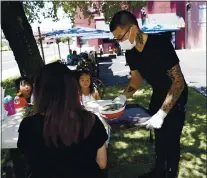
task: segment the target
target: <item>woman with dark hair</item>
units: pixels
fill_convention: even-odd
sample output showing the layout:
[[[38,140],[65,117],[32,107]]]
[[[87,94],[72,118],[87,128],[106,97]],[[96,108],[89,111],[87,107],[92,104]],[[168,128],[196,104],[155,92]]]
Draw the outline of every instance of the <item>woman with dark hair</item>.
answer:
[[[35,115],[23,119],[20,125],[19,130],[18,147],[27,158],[32,170],[32,178],[97,178],[101,177],[106,167],[107,162],[106,147],[107,133],[102,123],[97,116],[88,111],[83,108],[80,102],[80,89],[76,79],[73,74],[65,65],[58,63],[53,63],[44,66],[40,74],[36,79],[34,87],[34,107]]]

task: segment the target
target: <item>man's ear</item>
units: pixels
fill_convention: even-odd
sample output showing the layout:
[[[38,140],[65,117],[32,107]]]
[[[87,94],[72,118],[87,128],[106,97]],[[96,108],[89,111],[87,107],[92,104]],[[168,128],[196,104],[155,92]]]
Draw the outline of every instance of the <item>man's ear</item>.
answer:
[[[132,25],[131,29],[129,30],[131,30],[131,34],[129,39],[131,43],[135,42],[133,41],[136,40],[137,32],[138,34],[138,29],[136,25]]]

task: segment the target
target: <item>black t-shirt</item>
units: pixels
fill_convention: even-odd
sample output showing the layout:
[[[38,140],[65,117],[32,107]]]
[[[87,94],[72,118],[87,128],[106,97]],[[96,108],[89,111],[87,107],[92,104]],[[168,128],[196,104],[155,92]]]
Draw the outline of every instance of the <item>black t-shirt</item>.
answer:
[[[84,177],[89,178],[93,178],[100,177],[99,175],[101,171],[96,161],[97,150],[105,143],[108,137],[105,129],[102,123],[99,118],[95,115],[95,121],[93,126],[88,137],[80,142],[75,144],[75,143],[68,147],[62,145],[59,148],[55,147],[48,148],[45,143],[43,136],[44,116],[37,114],[23,119],[20,125],[19,130],[18,148],[22,151],[26,158],[27,158],[32,170],[33,174],[39,177],[45,177],[43,178],[52,177],[57,177],[59,178],[67,176],[67,178],[80,178]]]
[[[156,113],[159,110],[163,103],[172,84],[172,81],[168,75],[167,71],[176,65],[179,64],[179,60],[171,42],[164,37],[160,35],[154,34],[149,34],[147,41],[144,48],[142,52],[139,52],[135,47],[131,50],[126,52],[126,61],[129,66],[131,71],[138,70],[143,79],[147,81],[152,87],[153,91],[149,108],[152,114]],[[187,101],[187,86],[185,81],[185,87],[183,91],[174,108],[178,105],[185,105]]]

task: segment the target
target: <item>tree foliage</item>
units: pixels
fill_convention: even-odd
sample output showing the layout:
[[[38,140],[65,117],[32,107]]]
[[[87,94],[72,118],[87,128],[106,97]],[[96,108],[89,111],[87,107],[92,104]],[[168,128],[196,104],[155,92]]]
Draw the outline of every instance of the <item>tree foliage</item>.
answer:
[[[91,10],[95,11],[98,13],[103,13],[106,22],[109,22],[114,14],[118,11],[122,9],[128,10],[133,12],[133,11],[146,6],[147,2],[146,0],[140,1],[100,1],[52,1],[48,2],[44,1],[25,1],[23,2],[26,15],[27,15],[29,22],[33,22],[36,20],[40,21],[40,14],[42,14],[44,18],[51,18],[55,21],[59,20],[57,13],[58,9],[61,8],[65,12],[66,16],[71,18],[72,22],[74,22],[74,19],[78,9],[83,13],[84,17],[84,18],[88,18],[89,22],[92,18],[93,20],[94,14],[90,12],[93,11]]]

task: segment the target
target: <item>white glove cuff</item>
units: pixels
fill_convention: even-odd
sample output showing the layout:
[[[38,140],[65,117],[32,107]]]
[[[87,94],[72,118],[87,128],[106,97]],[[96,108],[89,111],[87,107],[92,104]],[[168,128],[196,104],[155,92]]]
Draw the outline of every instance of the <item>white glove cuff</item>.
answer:
[[[167,113],[166,113],[161,109],[159,109],[159,111],[157,113],[160,117],[164,119],[167,115]]]
[[[120,100],[124,101],[125,103],[127,99],[125,95],[122,94],[118,97],[120,97]]]

